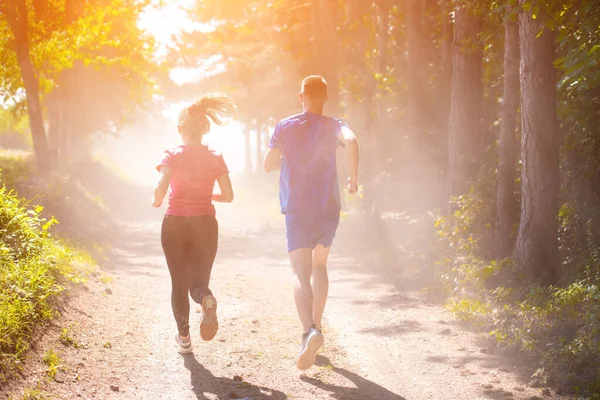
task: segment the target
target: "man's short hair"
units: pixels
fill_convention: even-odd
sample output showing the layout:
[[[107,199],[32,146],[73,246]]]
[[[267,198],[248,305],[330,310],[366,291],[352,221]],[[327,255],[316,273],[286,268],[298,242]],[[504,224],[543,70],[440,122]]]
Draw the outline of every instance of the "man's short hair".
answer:
[[[301,92],[306,96],[313,98],[324,98],[327,96],[328,86],[326,80],[322,76],[316,75],[312,75],[303,79],[302,84]]]

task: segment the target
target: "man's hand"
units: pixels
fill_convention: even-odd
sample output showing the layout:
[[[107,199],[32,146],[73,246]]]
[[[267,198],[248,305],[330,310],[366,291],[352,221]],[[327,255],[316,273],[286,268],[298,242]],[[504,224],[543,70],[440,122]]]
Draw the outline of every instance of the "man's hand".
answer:
[[[347,126],[343,126],[338,133],[338,140],[345,145],[349,152],[348,157],[348,165],[350,177],[348,178],[347,191],[350,195],[357,193],[359,186],[358,188],[359,146],[357,137]]]
[[[347,192],[351,195],[352,195],[358,192],[358,179],[349,177],[347,181]]]

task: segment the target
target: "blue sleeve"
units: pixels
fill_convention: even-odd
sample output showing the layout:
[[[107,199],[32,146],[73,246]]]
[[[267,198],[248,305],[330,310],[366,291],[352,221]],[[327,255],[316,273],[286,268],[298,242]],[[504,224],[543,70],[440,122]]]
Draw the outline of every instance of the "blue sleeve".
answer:
[[[273,134],[270,140],[269,147],[269,148],[276,149],[281,149],[281,122],[279,122],[276,126]]]

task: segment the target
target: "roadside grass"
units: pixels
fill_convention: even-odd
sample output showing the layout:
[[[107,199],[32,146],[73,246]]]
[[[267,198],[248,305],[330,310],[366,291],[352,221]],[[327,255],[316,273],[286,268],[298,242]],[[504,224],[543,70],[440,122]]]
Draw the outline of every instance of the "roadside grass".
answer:
[[[448,294],[448,309],[458,318],[486,332],[489,346],[527,362],[530,366],[529,385],[537,387],[549,386],[556,389],[559,394],[569,394],[593,400],[600,400],[600,249],[590,242],[588,255],[577,247],[579,239],[574,242],[569,236],[574,224],[569,218],[568,205],[563,205],[559,214],[561,255],[565,260],[560,269],[560,279],[557,285],[545,286],[526,278],[525,271],[509,258],[498,260],[492,259],[494,208],[487,199],[495,197],[495,190],[485,196],[474,189],[470,194],[457,199],[457,210],[451,216],[440,216],[435,223],[440,248],[434,286],[438,292]]]
[[[23,394],[18,396],[19,397],[10,396],[8,400],[49,400],[53,397],[49,394],[37,388],[27,388],[23,390]]]
[[[84,282],[86,275],[90,273],[95,263],[87,253],[54,236],[51,232],[53,226],[58,224],[57,220],[45,213],[44,207],[33,205],[40,199],[26,200],[7,186],[17,187],[23,182],[31,177],[30,161],[27,155],[18,153],[10,155],[3,153],[0,157],[0,164],[3,169],[0,175],[0,383],[5,382],[21,370],[24,355],[30,347],[32,336],[45,324],[58,316],[63,293],[72,285]],[[32,389],[24,398],[42,398]],[[34,190],[35,184],[30,181],[26,184]]]
[[[65,369],[62,364],[62,360],[59,355],[56,351],[52,349],[48,349],[45,354],[43,358],[44,363],[47,367],[46,373],[49,378],[54,379],[57,373]]]

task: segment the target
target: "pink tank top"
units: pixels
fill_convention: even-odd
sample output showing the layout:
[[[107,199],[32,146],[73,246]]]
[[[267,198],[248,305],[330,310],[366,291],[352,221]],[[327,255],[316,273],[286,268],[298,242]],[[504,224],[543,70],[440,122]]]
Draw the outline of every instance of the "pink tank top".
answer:
[[[180,216],[194,216],[215,215],[215,209],[212,202],[213,189],[217,178],[228,173],[228,170],[222,155],[206,146],[192,146],[182,145],[170,150],[165,151],[157,167],[158,172],[164,165],[172,169],[172,175],[170,183],[170,191],[167,215]]]

